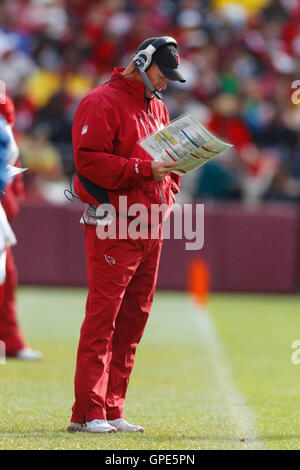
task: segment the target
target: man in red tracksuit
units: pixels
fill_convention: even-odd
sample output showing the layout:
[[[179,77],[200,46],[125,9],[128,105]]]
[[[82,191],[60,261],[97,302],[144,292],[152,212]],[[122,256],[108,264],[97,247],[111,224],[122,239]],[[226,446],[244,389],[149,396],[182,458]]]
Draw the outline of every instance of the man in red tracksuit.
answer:
[[[120,196],[126,196],[128,207],[137,203],[142,204],[150,211],[153,204],[162,206],[165,215],[174,202],[174,196],[179,190],[179,177],[171,171],[177,163],[152,161],[151,157],[136,143],[170,122],[168,112],[162,101],[156,98],[145,83],[140,73],[131,62],[126,69],[115,68],[110,81],[92,90],[81,102],[74,117],[73,132],[74,157],[76,172],[74,183],[75,192],[86,205],[84,214],[87,263],[88,293],[85,318],[81,329],[75,377],[75,401],[69,431],[79,431],[103,433],[120,431],[143,432],[143,428],[126,422],[123,415],[125,396],[134,361],[136,348],[141,338],[148,318],[154,295],[162,242],[161,236],[135,239],[118,237],[101,239],[97,238],[97,224],[104,225],[109,213],[104,212],[100,216],[101,203],[109,203],[115,208],[118,220],[122,217],[119,201]],[[146,71],[148,79],[157,91],[166,89],[168,79],[185,81],[178,70],[179,58],[174,45],[166,44],[156,50]],[[158,38],[151,38],[143,42],[137,51],[142,50]]]

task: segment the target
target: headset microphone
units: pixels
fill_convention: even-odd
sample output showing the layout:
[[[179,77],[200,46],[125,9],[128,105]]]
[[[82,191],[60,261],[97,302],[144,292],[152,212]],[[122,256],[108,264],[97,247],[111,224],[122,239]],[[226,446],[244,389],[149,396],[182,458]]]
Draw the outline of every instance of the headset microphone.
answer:
[[[162,100],[162,96],[155,88],[152,84],[147,75],[143,64],[143,59],[140,59],[140,58],[133,62],[134,67],[139,71],[145,84],[146,85],[147,85],[151,93],[154,94],[155,97],[161,100]]]

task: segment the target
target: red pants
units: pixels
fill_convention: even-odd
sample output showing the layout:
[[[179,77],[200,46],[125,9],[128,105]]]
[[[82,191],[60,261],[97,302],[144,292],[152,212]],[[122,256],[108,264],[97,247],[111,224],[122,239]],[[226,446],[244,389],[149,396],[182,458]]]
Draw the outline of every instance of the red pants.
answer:
[[[15,355],[18,351],[27,346],[19,330],[16,313],[16,302],[15,295],[17,284],[17,269],[15,265],[13,255],[10,247],[7,248],[6,273],[6,277],[3,289],[0,308],[0,340],[4,341],[6,348],[6,355],[11,356]]]
[[[75,377],[75,402],[73,406],[72,422],[78,422],[89,421],[93,419],[115,419],[123,416],[125,397],[130,375],[134,364],[135,352],[144,330],[150,311],[153,300],[157,276],[162,240],[149,239],[143,240],[112,240],[108,239],[102,240],[96,238],[95,227],[89,226],[86,232],[87,272],[89,292],[86,304],[86,315],[82,325],[77,356],[77,363]]]

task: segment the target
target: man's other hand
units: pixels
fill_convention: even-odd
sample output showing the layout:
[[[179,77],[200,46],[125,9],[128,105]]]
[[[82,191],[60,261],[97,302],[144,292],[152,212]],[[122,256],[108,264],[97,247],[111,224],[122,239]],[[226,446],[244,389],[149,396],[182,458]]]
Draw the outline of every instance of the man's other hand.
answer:
[[[160,181],[170,172],[177,166],[179,162],[166,162],[152,161],[151,163],[151,167],[152,173],[154,180],[156,180]]]

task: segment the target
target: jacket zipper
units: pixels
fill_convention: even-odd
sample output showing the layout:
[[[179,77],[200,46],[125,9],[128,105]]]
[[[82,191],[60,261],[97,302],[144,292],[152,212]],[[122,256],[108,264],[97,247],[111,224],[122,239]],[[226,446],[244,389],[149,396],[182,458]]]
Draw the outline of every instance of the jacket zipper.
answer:
[[[146,127],[144,123],[141,115],[139,115],[139,118],[144,129],[146,137],[148,137],[148,133],[146,129]]]
[[[146,109],[147,114],[149,123],[153,133],[155,132],[155,131],[152,125],[150,118],[149,111],[149,106],[150,102],[148,99],[145,103]],[[161,186],[160,182],[158,182],[159,191],[161,199],[162,205],[162,210],[163,220],[164,218],[164,213],[165,215],[164,206],[164,201],[162,193]],[[156,126],[157,128],[157,123]]]

